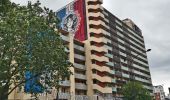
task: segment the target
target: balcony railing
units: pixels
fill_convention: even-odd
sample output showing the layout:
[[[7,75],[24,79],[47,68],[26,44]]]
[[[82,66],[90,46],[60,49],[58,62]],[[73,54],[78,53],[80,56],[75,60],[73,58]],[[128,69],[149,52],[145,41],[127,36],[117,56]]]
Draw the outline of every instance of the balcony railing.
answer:
[[[75,54],[74,53],[75,58],[82,60],[85,60],[85,57],[83,55]]]
[[[108,52],[108,50],[107,49],[103,47],[100,47],[94,46],[92,44],[91,49],[92,50],[94,50],[100,52]]]
[[[122,76],[122,73],[117,71],[116,70],[115,75],[119,76]]]
[[[59,99],[70,99],[70,96],[72,96],[68,93],[58,93]],[[57,95],[57,94],[56,93],[56,95]]]
[[[64,35],[61,35],[61,38],[65,41],[69,41],[69,37]]]
[[[92,54],[91,57],[91,59],[94,59],[101,62],[109,62],[109,59],[107,57],[103,56],[98,56],[94,54]]]
[[[116,79],[112,79],[112,83],[116,83]]]
[[[116,92],[117,91],[116,87],[112,87],[112,91]]]
[[[104,8],[99,4],[95,5],[88,5],[88,9],[96,9],[101,8],[99,9],[104,10]]]
[[[121,69],[128,71],[129,71],[129,68],[127,67],[121,66]]]
[[[75,73],[75,78],[80,79],[86,80],[86,76],[82,74],[79,74]]]
[[[122,76],[126,78],[129,78],[130,76],[131,75],[125,74],[123,72]]]
[[[113,55],[111,54],[106,54],[104,55],[110,58],[113,58]]]
[[[74,48],[75,48],[81,51],[84,51],[84,47],[79,46],[75,44],[74,43]]]
[[[106,65],[113,67],[114,66],[113,62],[110,62],[106,63]]]
[[[87,90],[87,85],[82,83],[75,83],[75,87],[76,89]]]
[[[90,100],[89,96],[85,95],[75,95],[75,100]]]
[[[134,77],[136,78],[134,79],[142,82],[151,83],[151,80],[148,80],[137,77]]]
[[[60,85],[63,86],[70,86],[70,81],[63,81],[59,82]]]
[[[96,84],[93,84],[93,89],[95,89],[103,93],[112,93],[112,88],[110,87],[102,87]]]
[[[151,90],[153,90],[153,87],[152,86],[148,86],[144,85],[144,88]]]
[[[91,2],[97,1],[95,2],[100,1],[102,4],[103,2],[103,0],[86,0],[89,1],[93,1]]]
[[[63,99],[61,100],[65,99],[63,100],[67,99],[65,100],[70,100],[71,96],[69,93],[60,93],[54,92],[51,94],[47,94],[45,93],[41,94],[38,96],[39,100],[51,100],[56,99],[56,98],[58,94],[58,99]]]
[[[92,74],[92,78],[95,79],[96,79],[101,82],[107,82],[111,83],[112,82],[111,77],[107,76],[100,76],[96,74]]]
[[[109,67],[105,66],[101,66],[94,64],[92,64],[92,69],[95,69],[101,72],[106,72],[110,73],[111,71]]]
[[[85,65],[80,64],[76,63],[74,63],[74,67],[79,69],[86,70],[86,69]]]
[[[111,70],[110,74],[111,72],[111,74],[115,74],[115,70]]]
[[[139,71],[134,70],[134,73],[139,75],[144,76],[150,78],[151,76],[147,74],[143,73]]]

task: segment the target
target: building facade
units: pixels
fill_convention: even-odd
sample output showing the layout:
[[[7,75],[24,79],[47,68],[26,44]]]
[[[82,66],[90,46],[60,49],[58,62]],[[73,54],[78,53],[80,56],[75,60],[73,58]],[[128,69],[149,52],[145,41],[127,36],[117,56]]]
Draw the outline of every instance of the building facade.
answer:
[[[103,0],[76,0],[56,12],[56,16],[61,20],[60,29],[61,36],[63,40],[67,46],[68,57],[69,57],[74,66],[69,69],[74,73],[70,77],[70,78],[65,80],[60,83],[61,87],[58,94],[60,99],[69,100],[101,100],[103,99],[108,100],[112,100],[115,98],[122,98],[121,89],[122,85],[126,84],[126,82],[133,80],[140,82],[144,85],[143,86],[151,92],[153,91],[150,72],[147,58],[144,40],[142,33],[138,26],[134,24],[134,22],[129,19],[121,20],[115,16],[107,10],[102,6]],[[47,95],[43,94],[40,96],[41,100],[45,99],[45,97],[51,99],[55,99],[57,94],[53,89],[52,93]],[[29,97],[28,95],[24,97],[24,93],[20,93],[20,94],[15,91],[10,98],[24,99]]]
[[[153,91],[155,96],[155,100],[165,100],[165,94],[164,89],[162,85],[157,85],[159,86],[154,86]]]

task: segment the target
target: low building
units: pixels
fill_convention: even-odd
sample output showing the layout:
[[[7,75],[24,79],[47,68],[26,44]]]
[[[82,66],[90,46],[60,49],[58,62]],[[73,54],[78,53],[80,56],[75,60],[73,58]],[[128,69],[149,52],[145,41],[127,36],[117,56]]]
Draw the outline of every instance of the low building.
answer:
[[[154,94],[155,100],[165,100],[165,94],[164,89],[162,85],[157,85],[159,86],[154,86],[153,90]]]

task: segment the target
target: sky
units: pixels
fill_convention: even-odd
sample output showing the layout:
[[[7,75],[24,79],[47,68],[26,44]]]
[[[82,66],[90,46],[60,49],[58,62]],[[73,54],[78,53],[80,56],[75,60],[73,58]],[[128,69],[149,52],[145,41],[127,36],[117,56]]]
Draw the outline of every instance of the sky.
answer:
[[[123,20],[123,19],[128,18],[132,19],[140,28],[142,30],[145,41],[146,47],[152,49],[152,51],[148,53],[148,57],[150,68],[152,80],[153,85],[163,85],[165,91],[167,95],[168,91],[168,87],[170,87],[170,12],[169,14],[170,6],[170,0],[103,0],[103,7],[104,7],[119,18]],[[74,0],[40,0],[43,6],[49,7],[51,9],[55,11]],[[10,0],[12,1],[19,4],[24,5],[27,3],[27,0]],[[36,0],[31,0],[34,1]]]

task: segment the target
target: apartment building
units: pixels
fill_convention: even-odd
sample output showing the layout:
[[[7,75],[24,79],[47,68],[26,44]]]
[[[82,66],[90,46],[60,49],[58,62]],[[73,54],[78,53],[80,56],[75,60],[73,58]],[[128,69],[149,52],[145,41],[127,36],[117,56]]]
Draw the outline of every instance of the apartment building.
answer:
[[[155,100],[165,100],[165,94],[164,89],[162,85],[157,85],[159,86],[154,86],[153,91],[153,92],[155,96]]]
[[[121,90],[122,85],[126,84],[126,82],[133,80],[141,82],[145,88],[149,90],[152,93],[153,90],[150,72],[147,58],[144,40],[141,29],[130,19],[121,20],[115,16],[102,6],[103,0],[76,0],[62,8],[57,11],[56,15],[61,21],[59,28],[61,36],[64,42],[67,47],[68,56],[73,64],[74,66],[70,69],[73,73],[70,78],[65,80],[60,83],[61,87],[59,93],[59,99],[70,100],[103,100],[101,99],[111,100],[122,97]],[[53,94],[43,95],[39,98],[42,100],[46,97],[51,99],[55,99],[57,94],[54,90],[52,93]],[[28,98],[22,96],[23,99]]]
[[[65,7],[59,10],[57,14],[61,20],[65,20],[69,14],[73,14],[74,10],[78,8],[75,4],[80,4],[77,2],[81,2],[81,12],[85,12],[80,22],[81,22],[83,18],[84,23],[80,23],[81,25],[84,24],[83,31],[84,40],[82,40],[82,37],[78,37],[72,32],[69,34],[73,34],[74,39],[69,41],[73,41],[77,40],[82,43],[82,53],[78,53],[75,47],[74,49],[74,64],[75,64],[73,73],[75,73],[72,78],[74,78],[75,86],[74,90],[72,90],[75,95],[79,95],[96,96],[108,98],[117,97],[122,97],[120,90],[121,90],[122,85],[128,81],[133,80],[141,82],[145,88],[146,88],[152,93],[153,90],[152,85],[149,67],[147,58],[145,46],[144,39],[142,35],[142,31],[140,29],[133,21],[129,19],[121,20],[115,16],[103,7],[102,6],[103,0],[78,0],[69,4]],[[80,80],[83,85],[84,89],[78,89],[79,80]],[[63,16],[63,10],[67,13],[66,17],[61,17],[60,12]],[[67,31],[63,25],[60,29]],[[77,73],[78,75],[83,77],[77,78]],[[80,25],[76,27],[82,28]],[[80,66],[84,66],[84,68],[80,68]],[[75,13],[75,15],[82,16]],[[66,21],[62,21],[63,23]]]

